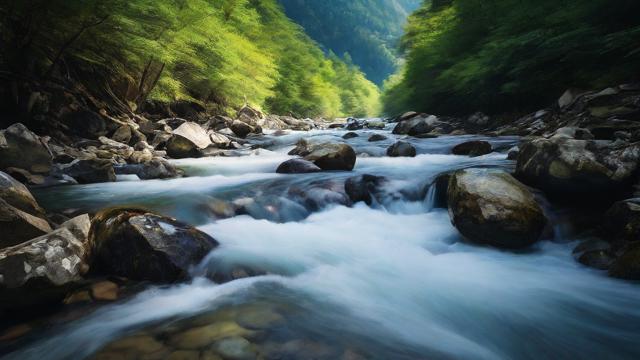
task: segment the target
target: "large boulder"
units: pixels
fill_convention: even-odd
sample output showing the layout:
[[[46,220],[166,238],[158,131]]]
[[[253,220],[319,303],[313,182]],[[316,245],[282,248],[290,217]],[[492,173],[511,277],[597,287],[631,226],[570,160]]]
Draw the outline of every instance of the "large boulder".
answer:
[[[365,174],[360,176],[352,177],[346,180],[345,185],[345,192],[353,203],[364,202],[368,205],[372,205],[374,199],[376,199],[380,191],[380,187],[388,181],[387,179],[383,177]]]
[[[22,211],[35,216],[42,217],[44,216],[44,210],[40,207],[31,193],[24,185],[5,173],[0,171],[0,198],[10,205]]]
[[[388,147],[387,152],[387,156],[392,157],[415,157],[417,153],[416,148],[408,142],[403,141],[399,141],[394,144]]]
[[[254,128],[250,125],[244,122],[239,120],[234,120],[230,127],[230,128],[235,135],[241,138],[246,138],[250,133],[254,132]]]
[[[66,293],[82,280],[82,276],[88,269],[88,255],[87,238],[90,226],[90,220],[88,215],[82,215],[66,222],[59,228],[48,234],[18,245],[0,250],[0,308],[15,308],[62,300]]]
[[[17,123],[4,130],[0,131],[0,169],[6,169],[12,167],[24,169],[32,173],[37,173],[42,174],[47,173],[51,170],[52,162],[52,156],[44,141],[22,124]]]
[[[48,222],[44,219],[40,217],[32,215],[17,208],[11,205],[0,197],[0,235],[0,248],[16,245],[38,236],[48,233],[52,230]]]
[[[640,280],[640,242],[629,243],[625,248],[620,251],[621,255],[613,261],[609,269],[609,275],[618,278],[632,280]]]
[[[190,226],[170,218],[161,216],[139,209],[116,208],[105,210],[97,214],[93,220],[89,238],[94,259],[94,265],[97,272],[122,276],[136,280],[147,280],[157,282],[175,282],[189,277],[189,271],[192,266],[196,265],[212,250],[219,245],[217,241],[206,234]]]
[[[169,140],[166,147],[168,155],[173,158],[182,158],[199,157],[202,150],[213,144],[210,135],[201,126],[196,123],[190,122],[185,122],[173,131],[173,135]]]
[[[469,141],[456,145],[452,150],[452,154],[457,155],[461,155],[475,157],[484,155],[488,154],[492,152],[492,147],[490,143],[486,141]]]
[[[640,199],[629,199],[615,203],[605,214],[603,225],[603,232],[606,238],[613,243],[636,242],[640,243]]]
[[[89,158],[85,159],[77,159],[68,164],[60,165],[56,173],[58,173],[69,176],[76,180],[79,183],[84,184],[97,183],[112,182],[116,181],[116,176],[112,161],[106,159]]]
[[[289,174],[310,173],[319,172],[323,170],[312,162],[302,159],[290,159],[280,164],[276,171],[277,173],[282,174]]]
[[[438,127],[442,123],[436,116],[432,115],[425,115],[423,116],[418,116],[410,117],[409,119],[400,121],[395,127],[392,132],[393,134],[404,135],[409,135],[413,136],[428,133],[432,131]]]
[[[585,199],[586,195],[589,200],[604,199],[611,200],[625,195],[631,191],[631,186],[636,178],[640,156],[640,144],[627,144],[619,146],[607,141],[578,140],[559,136],[555,136],[549,139],[540,138],[522,143],[520,149],[517,160],[516,174],[518,178],[527,183],[544,191],[550,195],[563,198]]]
[[[356,161],[356,154],[353,148],[347,144],[339,143],[324,143],[314,145],[310,148],[308,154],[304,155],[305,160],[313,162],[316,165],[323,170],[343,170],[350,171],[354,168]]]
[[[530,191],[506,172],[486,169],[468,169],[458,171],[451,176],[448,189],[448,207],[451,220],[460,233],[472,242],[510,249],[524,248],[536,242],[540,237],[546,225],[546,219],[541,208]]]

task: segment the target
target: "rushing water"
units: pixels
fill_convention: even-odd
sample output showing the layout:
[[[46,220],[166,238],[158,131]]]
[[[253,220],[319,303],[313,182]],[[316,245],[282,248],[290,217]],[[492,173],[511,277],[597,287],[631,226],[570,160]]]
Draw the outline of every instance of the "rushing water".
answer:
[[[436,139],[409,139],[419,151],[416,158],[387,158],[383,152],[396,138],[385,131],[361,131],[361,137],[347,140],[359,155],[354,173],[334,172],[300,175],[278,175],[274,172],[298,138],[339,141],[343,131],[319,131],[261,138],[253,142],[261,148],[241,157],[200,159],[176,161],[190,177],[165,181],[130,181],[50,189],[36,194],[49,209],[89,211],[112,205],[129,204],[142,205],[199,226],[222,244],[193,272],[200,275],[205,268],[240,265],[265,270],[269,275],[233,281],[220,286],[198,276],[191,283],[149,288],[131,299],[103,307],[85,317],[42,333],[36,340],[6,357],[10,359],[60,359],[88,357],[112,341],[132,335],[149,334],[172,345],[172,336],[208,316],[255,303],[277,309],[287,320],[251,339],[265,358],[283,359],[342,358],[413,359],[453,358],[472,359],[553,359],[639,358],[640,350],[640,285],[609,279],[604,274],[578,265],[571,256],[571,239],[546,239],[527,251],[515,253],[466,244],[451,225],[446,210],[432,207],[436,195],[431,183],[438,174],[460,168],[478,166],[513,168],[503,152],[518,141],[513,138],[488,138],[501,152],[475,158],[448,155],[451,147],[469,137],[444,137]],[[372,174],[390,178],[381,201],[371,207],[360,203],[351,208],[335,204],[336,193],[331,190],[356,174]],[[216,221],[205,208],[214,198],[229,201],[253,197],[259,204],[244,215]],[[313,193],[313,207],[301,205],[292,188]],[[389,140],[369,144],[366,134],[379,132],[389,136]]]

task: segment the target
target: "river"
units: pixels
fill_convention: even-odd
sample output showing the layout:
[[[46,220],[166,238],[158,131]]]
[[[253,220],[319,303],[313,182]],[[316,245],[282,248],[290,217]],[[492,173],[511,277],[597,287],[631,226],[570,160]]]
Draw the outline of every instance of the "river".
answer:
[[[640,358],[640,286],[609,278],[605,274],[579,265],[571,255],[577,236],[560,230],[526,251],[508,252],[466,243],[451,225],[446,209],[434,207],[435,189],[427,190],[438,174],[466,167],[493,167],[512,169],[515,163],[506,159],[506,150],[518,142],[517,138],[485,138],[477,136],[442,137],[434,139],[407,139],[418,149],[416,158],[388,158],[384,150],[397,139],[387,130],[362,130],[358,139],[342,140],[343,129],[268,135],[251,140],[255,148],[238,156],[174,161],[189,176],[172,180],[135,181],[123,177],[120,182],[53,188],[36,192],[39,202],[52,210],[94,211],[109,205],[138,204],[197,226],[222,244],[194,272],[192,282],[167,286],[148,286],[136,295],[102,307],[81,318],[43,330],[36,338],[5,358],[10,359],[76,359],[113,354],[100,349],[126,338],[159,342],[156,356],[180,349],[204,358],[209,347],[227,353],[226,358],[305,359],[553,359]],[[292,157],[286,154],[300,138],[348,142],[359,153],[354,171],[288,175],[275,174],[276,166]],[[348,207],[340,205],[340,194],[332,190],[343,185],[346,178],[360,174],[384,176],[390,180],[372,207],[361,203]],[[200,275],[218,268],[239,266],[261,270],[269,274],[218,285]],[[246,215],[214,220],[209,204],[218,200],[254,199]],[[470,139],[485,139],[493,143],[496,153],[476,158],[449,155],[452,146]],[[228,330],[233,336],[221,342],[211,323],[241,324]],[[210,343],[197,344],[197,333],[188,331],[209,326]],[[367,134],[383,133],[389,140],[368,143]]]

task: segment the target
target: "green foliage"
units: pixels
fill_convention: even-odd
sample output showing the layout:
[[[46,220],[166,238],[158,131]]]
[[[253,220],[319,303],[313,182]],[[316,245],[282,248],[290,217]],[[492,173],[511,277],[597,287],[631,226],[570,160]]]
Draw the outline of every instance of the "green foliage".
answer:
[[[363,71],[371,80],[378,84],[382,84],[383,80],[396,70],[397,60],[396,44],[403,31],[403,26],[409,13],[418,7],[422,0],[280,0],[289,16],[304,27],[307,33],[328,50],[340,55],[347,54]]]
[[[301,116],[338,116],[358,114],[374,114],[378,109],[378,90],[356,67],[348,66],[338,58],[326,56],[300,27],[287,18],[277,0],[77,0],[0,0],[0,51],[0,71],[18,78],[26,78],[40,81],[73,77],[96,92],[132,106],[150,98],[168,101],[185,99],[218,106],[236,108],[246,103],[279,113],[294,113]]]
[[[608,1],[604,0],[436,0],[426,3],[411,16],[401,46],[406,52],[407,63],[395,78],[385,84],[384,104],[386,113],[395,113],[411,109],[436,113],[467,113],[479,110],[490,112],[523,111],[547,105],[559,96],[567,87],[596,88],[627,81],[637,80],[640,61],[640,17],[640,2],[633,0]]]

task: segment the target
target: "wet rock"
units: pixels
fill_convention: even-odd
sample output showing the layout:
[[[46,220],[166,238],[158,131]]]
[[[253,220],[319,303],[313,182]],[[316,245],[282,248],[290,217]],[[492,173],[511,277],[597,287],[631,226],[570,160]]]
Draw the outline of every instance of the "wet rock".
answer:
[[[289,190],[288,194],[290,198],[294,199],[303,206],[307,210],[312,212],[322,210],[329,206],[334,205],[350,206],[351,202],[348,196],[344,191],[344,186],[338,181],[328,181],[330,182],[316,183],[311,184],[303,188],[294,187]]]
[[[517,160],[519,153],[519,149],[518,147],[514,147],[508,151],[507,156],[507,160]]]
[[[589,240],[580,243],[573,251],[573,255],[576,260],[582,264],[589,267],[601,270],[605,270],[609,269],[615,258],[611,251],[611,245],[603,241],[595,239]]]
[[[22,124],[17,123],[4,130],[0,131],[0,169],[6,169],[12,167],[25,169],[31,173],[40,174],[48,173],[51,169],[52,165],[52,156],[43,140]]]
[[[484,155],[488,154],[492,152],[492,147],[490,143],[486,141],[469,141],[464,143],[456,145],[452,150],[452,154],[457,155],[461,155],[475,157]]]
[[[231,141],[228,137],[222,134],[216,132],[210,131],[209,132],[210,138],[213,145],[214,146],[218,148],[225,149],[230,147]]]
[[[353,132],[349,132],[342,136],[342,138],[346,140],[358,137],[360,136],[357,133]]]
[[[377,129],[382,130],[386,127],[386,123],[382,121],[375,121],[371,120],[365,122],[366,127],[370,129]]]
[[[87,138],[95,139],[101,136],[107,135],[107,124],[104,118],[100,114],[87,110],[80,110],[68,114],[62,117],[61,121],[68,126],[69,130],[77,135]]]
[[[153,337],[146,335],[136,335],[115,341],[106,346],[95,358],[101,358],[105,355],[112,354],[114,355],[113,359],[120,359],[124,356],[130,356],[134,359],[166,359],[169,354],[169,349]]]
[[[351,130],[351,131],[355,130],[359,130],[364,128],[364,123],[354,118],[349,118],[348,120],[347,118],[347,123],[345,127],[346,130]]]
[[[393,134],[404,135],[409,135],[413,136],[421,134],[429,133],[435,130],[442,122],[435,116],[429,115],[420,116],[416,116],[409,119],[400,121],[392,131]]]
[[[311,148],[309,154],[304,156],[306,160],[310,161],[323,170],[339,170],[350,171],[354,168],[356,160],[356,154],[353,148],[347,144],[337,143],[324,143],[315,145]]]
[[[253,332],[240,326],[235,321],[219,321],[208,325],[193,328],[172,336],[169,340],[169,344],[174,347],[181,349],[200,349],[211,345],[213,342],[227,338],[242,336],[249,336],[253,334]]]
[[[183,158],[198,157],[202,156],[200,151],[212,145],[211,136],[199,125],[192,122],[185,122],[173,131],[173,135],[168,142],[166,147],[167,153],[170,157],[178,159]]]
[[[126,144],[130,143],[132,136],[132,131],[130,126],[126,125],[122,125],[115,131],[111,138],[115,141]]]
[[[386,136],[379,134],[372,134],[368,139],[369,142],[374,142],[386,140],[387,138]]]
[[[245,138],[251,133],[255,131],[253,127],[246,123],[239,120],[234,120],[230,127],[230,128],[236,136],[240,137],[241,138]]]
[[[87,237],[90,225],[89,215],[82,215],[66,222],[59,228],[46,235],[39,237],[18,245],[0,250],[0,308],[9,308],[26,307],[32,305],[62,300],[67,292],[79,282],[88,268],[88,252]]]
[[[422,115],[421,114],[414,111],[408,111],[410,112],[406,112],[398,116],[393,120],[396,122],[401,122],[407,120],[409,120],[420,115]]]
[[[310,173],[319,172],[323,170],[317,166],[312,162],[302,159],[292,159],[284,162],[277,168],[276,172],[280,174],[289,174]]]
[[[564,127],[557,130],[552,137],[555,138],[565,138],[579,140],[590,140],[594,139],[594,135],[587,129],[575,127]]]
[[[96,270],[103,273],[121,276],[136,280],[148,280],[158,282],[175,282],[189,277],[189,271],[190,267],[197,264],[212,250],[219,245],[217,241],[199,230],[170,218],[152,214],[140,209],[131,209],[118,208],[105,210],[97,214],[93,220],[89,239],[92,247]]]
[[[550,139],[540,138],[522,143],[517,161],[516,176],[528,184],[544,191],[549,195],[563,199],[584,199],[587,195],[589,201],[596,200],[612,200],[630,193],[632,183],[635,179],[640,159],[640,144],[635,144],[616,146],[610,142],[602,141],[576,140],[562,137],[555,137]]]
[[[0,197],[0,235],[0,248],[3,248],[19,244],[31,239],[47,233],[52,230],[50,226],[46,220],[40,217],[34,216],[15,207],[9,204]]]
[[[626,242],[640,242],[640,199],[630,199],[618,202],[612,205],[605,215],[603,223],[603,233],[608,240],[613,243]]]
[[[119,289],[118,285],[110,281],[102,281],[91,285],[91,296],[94,300],[103,301],[114,301],[118,299],[118,295]]]
[[[345,181],[345,191],[353,203],[364,202],[368,205],[372,205],[374,199],[379,190],[379,187],[387,181],[386,178],[382,177],[365,174],[360,176],[350,178]]]
[[[5,173],[0,171],[0,199],[4,200],[6,203],[22,211],[34,216],[43,217],[44,212],[28,189],[24,185]]]
[[[116,181],[116,176],[112,161],[105,159],[96,159],[78,159],[68,164],[61,165],[54,171],[59,175],[66,175],[71,177],[79,183],[84,184],[97,183],[112,182]]]
[[[450,217],[453,224],[466,238],[473,242],[503,248],[514,249],[526,247],[536,242],[540,237],[546,225],[546,219],[541,208],[538,204],[529,190],[510,175],[502,171],[483,169],[468,169],[455,172],[450,179],[448,191],[448,205]]]
[[[6,169],[6,173],[15,179],[24,184],[32,186],[38,186],[43,185],[46,181],[46,176],[38,174],[33,174],[28,171],[23,169],[10,167]]]
[[[640,242],[636,242],[628,245],[621,251],[621,255],[612,263],[609,269],[609,275],[618,278],[632,280],[640,280]]]
[[[407,142],[402,141],[398,141],[387,149],[387,156],[392,157],[416,157],[417,152],[414,146]]]
[[[257,355],[255,347],[247,340],[241,337],[237,336],[218,341],[213,346],[217,353],[221,355],[224,359],[237,360],[249,360],[256,359]]]

